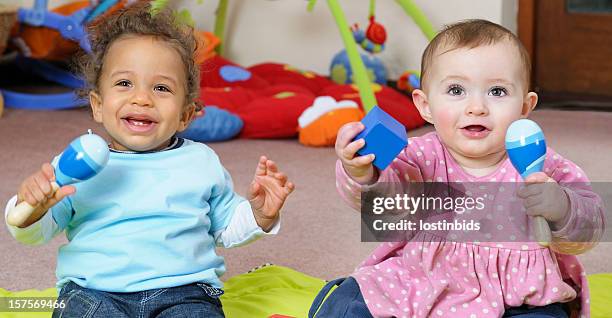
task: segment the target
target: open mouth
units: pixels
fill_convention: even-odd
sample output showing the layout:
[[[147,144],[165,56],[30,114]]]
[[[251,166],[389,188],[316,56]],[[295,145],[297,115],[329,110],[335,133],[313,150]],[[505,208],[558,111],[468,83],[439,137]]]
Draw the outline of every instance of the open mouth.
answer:
[[[129,129],[135,132],[145,132],[150,131],[158,123],[151,118],[147,116],[127,116],[122,118],[122,120],[126,125]]]
[[[153,121],[145,119],[126,118],[125,119],[129,124],[137,126],[143,126],[150,125],[154,122]]]
[[[490,132],[491,130],[485,126],[476,124],[477,125],[468,125],[460,129],[465,136],[469,138],[473,138],[477,139],[486,137]]]
[[[467,130],[471,132],[481,132],[487,130],[488,130],[485,126],[479,125],[470,125],[463,128],[463,129]]]

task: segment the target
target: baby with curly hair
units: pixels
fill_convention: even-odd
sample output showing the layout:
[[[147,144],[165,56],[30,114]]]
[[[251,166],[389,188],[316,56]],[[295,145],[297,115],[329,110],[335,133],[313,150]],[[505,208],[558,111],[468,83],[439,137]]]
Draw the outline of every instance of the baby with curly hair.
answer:
[[[59,249],[57,271],[60,307],[54,312],[53,317],[183,317],[187,316],[224,317],[219,297],[223,292],[220,277],[225,271],[224,259],[216,253],[215,246],[231,247],[243,245],[264,235],[277,233],[280,226],[280,210],[294,186],[272,161],[261,155],[246,199],[234,192],[231,178],[212,149],[200,143],[176,137],[176,133],[185,130],[194,117],[199,89],[199,70],[194,58],[197,46],[192,29],[177,22],[173,14],[167,10],[153,13],[147,2],[139,2],[95,23],[90,29],[93,54],[86,57],[81,65],[89,86],[87,90],[95,121],[102,124],[110,138],[111,153],[108,164],[98,175],[84,182],[63,187],[54,192],[50,183],[55,179],[53,166],[48,163],[22,183],[16,196],[7,204],[7,210],[24,200],[37,209],[21,226],[9,226],[10,233],[20,242],[32,245],[46,243],[64,230],[69,242]]]

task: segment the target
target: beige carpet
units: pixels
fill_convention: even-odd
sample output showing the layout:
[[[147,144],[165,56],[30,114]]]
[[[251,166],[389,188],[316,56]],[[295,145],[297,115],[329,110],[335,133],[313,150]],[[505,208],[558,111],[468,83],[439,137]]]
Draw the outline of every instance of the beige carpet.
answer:
[[[334,168],[335,156],[332,148],[321,149],[304,147],[295,140],[235,140],[211,145],[217,152],[234,179],[238,192],[243,193],[251,179],[258,156],[263,153],[275,160],[298,186],[287,203],[283,218],[282,229],[278,236],[263,239],[245,247],[220,251],[226,257],[228,270],[225,279],[267,262],[288,266],[311,275],[327,279],[347,275],[375,247],[374,243],[360,243],[359,216],[340,201],[334,187]],[[8,109],[0,120],[0,201],[3,205],[15,192],[22,179],[62,150],[75,137],[85,132],[88,127],[100,132],[100,127],[94,125],[86,109],[49,112],[32,112]],[[571,112],[544,110],[535,112],[532,118],[540,123],[547,137],[548,144],[583,168],[593,181],[612,181],[612,172],[609,168],[612,155],[612,113],[594,112]],[[33,247],[22,246],[11,237],[4,226],[0,226],[0,287],[13,290],[31,288],[46,288],[54,285],[56,252],[58,247],[66,242],[64,237],[58,237],[45,246]],[[612,244],[608,243],[599,246],[581,257],[589,273],[612,272]],[[430,130],[430,126],[408,133],[414,137]]]

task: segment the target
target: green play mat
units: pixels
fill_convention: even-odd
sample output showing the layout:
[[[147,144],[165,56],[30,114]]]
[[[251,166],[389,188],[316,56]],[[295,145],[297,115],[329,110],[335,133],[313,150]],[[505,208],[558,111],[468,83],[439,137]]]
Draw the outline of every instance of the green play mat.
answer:
[[[279,314],[301,318],[305,318],[312,301],[325,282],[321,280],[282,266],[270,265],[258,269],[251,272],[233,277],[226,282],[224,287],[225,293],[221,298],[225,314],[229,318],[266,318],[273,314]],[[607,318],[612,317],[612,299],[610,295],[612,288],[612,273],[605,274],[595,274],[588,277],[591,294],[591,318]],[[0,297],[56,297],[56,288],[50,288],[42,291],[36,290],[27,290],[16,292],[11,292],[0,288]],[[29,313],[19,312],[7,313],[0,313],[1,318],[35,318],[50,317],[50,313]]]
[[[229,318],[235,317],[239,318],[246,317],[252,318],[263,317],[268,317],[274,314],[279,314],[296,317],[306,317],[311,303],[318,292],[326,284],[323,280],[312,277],[283,266],[269,265],[245,274],[235,276],[226,281],[224,287],[225,293],[221,298],[225,315]],[[0,288],[0,297],[57,297],[57,288],[51,288],[40,291],[33,289],[15,292],[10,291]],[[0,312],[0,318],[46,318],[51,316],[50,312],[37,313],[33,312]]]

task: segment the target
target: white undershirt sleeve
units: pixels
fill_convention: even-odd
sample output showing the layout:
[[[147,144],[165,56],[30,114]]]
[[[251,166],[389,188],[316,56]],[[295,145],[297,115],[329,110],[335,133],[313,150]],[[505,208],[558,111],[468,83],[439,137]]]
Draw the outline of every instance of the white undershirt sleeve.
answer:
[[[16,206],[17,197],[15,194],[8,202],[5,208],[5,223],[11,235],[18,241],[23,244],[30,245],[40,245],[49,241],[60,232],[58,226],[53,217],[52,213],[49,210],[41,219],[27,227],[21,228],[9,225],[6,221],[10,209]]]
[[[245,245],[265,235],[273,235],[277,234],[280,228],[280,217],[269,232],[266,232],[258,226],[254,216],[249,202],[245,200],[237,206],[228,226],[224,229],[214,233],[215,242],[217,246],[222,246],[226,248],[230,248]]]

